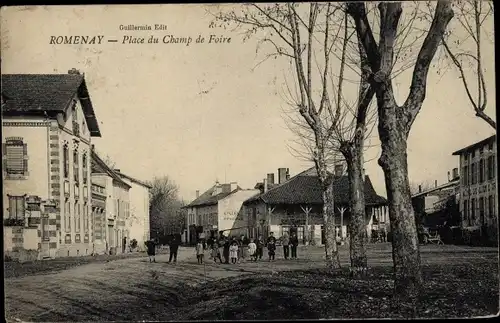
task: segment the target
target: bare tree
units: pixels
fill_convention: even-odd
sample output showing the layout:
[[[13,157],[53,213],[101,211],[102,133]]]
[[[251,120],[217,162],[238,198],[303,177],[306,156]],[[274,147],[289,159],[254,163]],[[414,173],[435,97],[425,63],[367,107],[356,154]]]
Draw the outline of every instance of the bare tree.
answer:
[[[173,226],[178,226],[180,211],[182,204],[178,197],[178,186],[167,176],[163,176],[161,177],[156,177],[149,183],[152,187],[150,190],[150,229],[152,233],[161,234],[165,234],[168,227]]]
[[[442,41],[446,56],[450,59],[460,73],[460,77],[469,100],[475,112],[476,116],[482,119],[494,129],[496,129],[496,121],[486,114],[485,110],[488,102],[486,84],[484,76],[485,65],[482,54],[482,47],[484,34],[488,35],[487,23],[492,23],[491,18],[493,18],[493,5],[492,1],[467,0],[460,0],[453,3],[455,10],[455,21],[466,33],[466,38],[458,38],[454,33],[448,32],[442,36]],[[468,50],[471,46],[473,50]],[[470,69],[472,73],[467,73]]]
[[[407,140],[411,127],[421,108],[425,98],[427,77],[430,65],[445,32],[447,26],[454,15],[449,1],[440,0],[435,7],[433,19],[415,61],[409,95],[401,106],[396,102],[392,83],[395,54],[395,42],[403,9],[400,2],[382,2],[378,4],[380,30],[377,43],[374,36],[364,2],[348,2],[348,12],[354,20],[358,36],[361,40],[371,69],[370,82],[375,88],[378,108],[378,128],[382,149],[382,154],[378,161],[384,172],[389,206],[389,213],[391,225],[395,282],[395,293],[401,299],[416,301],[422,282],[420,263],[420,256],[414,212],[411,201],[407,162]]]
[[[333,47],[339,39],[331,29],[333,25],[331,17],[339,8],[329,3],[311,3],[304,6],[297,4],[289,3],[285,4],[265,4],[259,5],[253,4],[243,5],[241,12],[221,12],[216,16],[219,22],[230,24],[236,24],[236,28],[245,26],[244,40],[259,32],[267,34],[259,41],[259,45],[266,43],[272,46],[273,52],[264,59],[282,57],[288,58],[293,66],[294,76],[295,93],[291,99],[296,112],[301,116],[311,131],[314,141],[311,151],[311,155],[315,165],[323,194],[323,212],[325,232],[325,256],[328,267],[332,269],[340,267],[335,236],[334,207],[334,201],[332,185],[333,178],[328,174],[327,151],[328,143],[335,130],[334,127],[341,113],[330,100],[331,93],[328,82],[331,65],[330,59]],[[321,63],[317,61],[316,53],[321,53]],[[328,115],[331,121],[329,125],[323,115]],[[315,66],[320,72],[314,73]],[[321,88],[317,92],[316,84]]]

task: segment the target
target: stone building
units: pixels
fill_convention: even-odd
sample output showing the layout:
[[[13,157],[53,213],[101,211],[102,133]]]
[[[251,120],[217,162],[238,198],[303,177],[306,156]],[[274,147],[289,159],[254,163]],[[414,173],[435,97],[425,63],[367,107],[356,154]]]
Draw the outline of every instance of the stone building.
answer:
[[[248,225],[248,235],[254,238],[260,235],[266,236],[272,231],[276,237],[280,237],[285,233],[295,232],[300,242],[306,244],[306,237],[318,244],[324,244],[323,217],[322,213],[323,203],[322,191],[315,167],[313,167],[290,178],[281,182],[276,186],[246,200],[244,204]],[[348,178],[342,173],[343,169],[336,167],[336,173],[329,176],[335,176],[333,185],[335,208],[335,218],[338,238],[343,239],[347,238],[347,227],[350,221],[348,186]],[[386,199],[377,195],[368,176],[365,176],[365,191],[367,235],[370,236],[372,229],[389,231],[388,211],[386,205]]]
[[[483,235],[486,235],[491,241],[497,241],[498,228],[497,187],[497,178],[496,174],[497,164],[497,155],[496,134],[485,139],[453,152],[453,155],[459,156],[459,160],[461,172],[459,188],[460,202],[460,210],[462,218],[461,226],[465,229],[470,230],[481,230]]]
[[[90,254],[92,247],[90,161],[91,137],[100,137],[99,128],[84,75],[73,69],[66,74],[2,74],[2,107],[3,189],[3,219],[10,221],[15,218],[26,223],[27,209],[23,207],[28,196],[34,196],[44,201],[54,201],[55,218],[50,220],[48,236],[51,238],[48,247],[50,256],[68,256]]]

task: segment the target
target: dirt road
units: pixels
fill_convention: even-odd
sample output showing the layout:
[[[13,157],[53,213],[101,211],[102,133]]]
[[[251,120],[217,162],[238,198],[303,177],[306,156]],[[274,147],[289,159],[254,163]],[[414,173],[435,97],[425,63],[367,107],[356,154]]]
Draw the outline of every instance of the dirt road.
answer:
[[[279,253],[276,261],[246,262],[236,265],[215,264],[208,260],[205,265],[197,265],[193,249],[181,248],[177,264],[168,264],[168,254],[158,255],[155,263],[150,263],[147,257],[124,259],[103,263],[89,264],[58,272],[17,278],[9,278],[5,280],[6,301],[6,318],[27,321],[45,321],[144,320],[168,320],[164,313],[174,312],[182,306],[189,303],[189,299],[182,299],[184,290],[202,284],[207,280],[215,280],[239,275],[297,269],[320,268],[324,266],[322,248],[309,246],[307,256],[304,249],[298,250],[303,259],[284,261]],[[422,248],[422,263],[453,263],[482,261],[497,262],[497,251],[492,248],[476,248],[449,246],[431,246]],[[390,266],[392,262],[389,244],[371,245],[369,251],[370,266],[386,265]],[[349,260],[347,248],[342,248],[340,254],[341,262],[347,264]]]

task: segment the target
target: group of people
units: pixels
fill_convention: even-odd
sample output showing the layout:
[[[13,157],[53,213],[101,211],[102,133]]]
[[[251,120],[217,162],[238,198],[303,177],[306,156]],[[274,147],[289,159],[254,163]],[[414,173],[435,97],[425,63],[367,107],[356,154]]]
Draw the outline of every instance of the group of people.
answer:
[[[199,239],[196,245],[195,250],[198,263],[202,265],[206,254],[216,262],[228,264],[230,263],[235,264],[248,258],[252,261],[257,261],[263,259],[263,251],[265,247],[268,249],[268,261],[274,261],[277,247],[277,240],[272,231],[266,241],[260,236],[256,239],[248,239],[243,234],[240,238],[232,237],[226,237],[222,234],[218,237],[212,237],[207,240]],[[281,240],[283,249],[284,259],[297,259],[297,247],[299,242],[295,232],[290,237],[285,233]],[[291,258],[290,256],[291,249]]]
[[[169,259],[169,263],[173,262],[176,263],[177,259],[178,249],[181,243],[181,240],[179,235],[173,235],[171,239],[170,239],[168,243],[169,245],[169,252],[170,254]],[[149,257],[149,261],[151,262],[155,262],[156,249],[159,244],[157,240],[150,239],[152,240],[145,241],[145,244],[147,249],[147,253]]]

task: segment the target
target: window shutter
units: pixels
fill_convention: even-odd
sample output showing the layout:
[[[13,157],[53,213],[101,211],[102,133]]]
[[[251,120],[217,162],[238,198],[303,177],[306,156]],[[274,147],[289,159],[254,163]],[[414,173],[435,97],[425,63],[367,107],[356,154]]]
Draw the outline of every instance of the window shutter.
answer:
[[[28,158],[27,149],[27,145],[25,142],[23,145],[23,158],[24,156],[23,165],[23,171],[25,176],[28,176]]]
[[[6,154],[7,156],[6,148],[6,144],[4,143],[2,143],[2,158],[3,170],[6,171]]]

